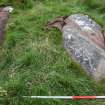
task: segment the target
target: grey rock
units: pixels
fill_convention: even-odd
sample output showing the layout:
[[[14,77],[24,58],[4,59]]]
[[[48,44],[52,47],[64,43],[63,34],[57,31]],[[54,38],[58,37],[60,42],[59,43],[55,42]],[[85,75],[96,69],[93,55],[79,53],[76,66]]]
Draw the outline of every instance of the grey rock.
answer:
[[[4,40],[4,39],[5,35],[4,37],[5,32],[5,28],[9,17],[9,13],[11,13],[13,9],[11,6],[6,6],[8,7],[0,8],[0,44],[2,44]]]
[[[3,12],[7,12],[11,13],[13,11],[13,7],[12,6],[8,6],[3,8],[2,9]]]
[[[63,40],[64,46],[65,48],[72,57],[76,62],[80,63],[87,73],[92,76],[95,80],[100,80],[104,78],[105,76],[105,39],[104,35],[102,31],[102,27],[99,25],[93,20],[88,16],[87,15],[79,14],[75,14],[67,17],[61,17],[57,18],[53,21],[48,23],[47,29],[48,28],[57,27],[59,28],[63,35]]]

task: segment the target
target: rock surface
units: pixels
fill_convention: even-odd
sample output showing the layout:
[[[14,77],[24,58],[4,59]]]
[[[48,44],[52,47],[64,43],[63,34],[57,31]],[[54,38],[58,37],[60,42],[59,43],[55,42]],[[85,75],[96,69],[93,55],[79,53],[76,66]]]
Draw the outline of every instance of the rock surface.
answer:
[[[0,43],[1,45],[4,39],[5,27],[6,26],[9,15],[10,12],[12,12],[13,8],[10,6],[2,8],[0,10]]]
[[[95,80],[100,80],[104,78],[105,76],[105,39],[104,35],[102,31],[102,27],[99,25],[88,16],[87,15],[79,14],[75,14],[67,17],[63,17],[57,18],[53,21],[48,23],[48,24],[47,28],[56,27],[58,27],[61,31],[63,35],[63,38],[64,46],[68,52],[75,60],[75,61],[79,62],[88,74],[92,76]]]

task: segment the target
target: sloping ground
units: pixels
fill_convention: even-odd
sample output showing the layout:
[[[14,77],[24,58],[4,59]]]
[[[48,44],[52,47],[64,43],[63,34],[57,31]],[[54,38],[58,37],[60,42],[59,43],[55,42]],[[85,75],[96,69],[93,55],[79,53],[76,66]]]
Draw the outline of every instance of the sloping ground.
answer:
[[[61,34],[58,29],[53,29],[49,31],[44,30],[44,27],[48,20],[50,20],[58,16],[63,16],[78,12],[88,14],[98,22],[103,25],[105,24],[105,14],[101,14],[93,9],[89,11],[87,7],[79,4],[76,0],[73,1],[69,0],[48,0],[40,2],[36,1],[32,9],[23,10],[15,9],[14,12],[10,18],[7,28],[7,34],[6,40],[4,44],[0,50],[0,87],[1,91],[5,89],[5,94],[1,92],[0,95],[6,95],[7,98],[4,99],[0,98],[0,104],[3,105],[105,105],[105,100],[92,100],[74,101],[66,100],[68,101],[62,100],[50,100],[28,99],[24,99],[20,96],[27,95],[105,95],[105,88],[104,79],[101,83],[97,83],[87,76],[83,69],[71,59],[63,47]]]

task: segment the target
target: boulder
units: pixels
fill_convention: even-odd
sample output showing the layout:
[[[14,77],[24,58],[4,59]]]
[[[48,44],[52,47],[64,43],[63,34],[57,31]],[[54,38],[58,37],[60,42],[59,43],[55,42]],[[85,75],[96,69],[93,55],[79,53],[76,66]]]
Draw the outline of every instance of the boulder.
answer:
[[[48,23],[47,28],[50,29],[50,28],[55,27],[59,28],[62,33],[63,39],[64,47],[76,62],[80,63],[81,65],[87,73],[93,77],[96,81],[103,79],[105,76],[105,42],[104,31],[103,31],[101,26],[98,24],[92,19],[87,15],[79,14],[74,14],[69,16],[63,17],[59,17],[52,21]]]

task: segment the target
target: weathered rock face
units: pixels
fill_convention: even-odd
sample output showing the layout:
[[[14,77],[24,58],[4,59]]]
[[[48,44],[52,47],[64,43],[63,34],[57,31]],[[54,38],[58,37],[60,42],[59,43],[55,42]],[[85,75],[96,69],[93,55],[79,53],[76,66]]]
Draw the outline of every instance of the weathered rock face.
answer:
[[[55,20],[49,23],[48,24],[48,28],[54,27],[58,27],[61,31],[63,34],[64,46],[70,55],[78,62],[79,62],[86,71],[89,74],[96,80],[100,80],[105,77],[105,41],[104,34],[103,34],[101,26],[99,25],[94,21],[86,15],[80,14],[75,14],[65,18],[58,18]]]
[[[0,44],[3,42],[4,38],[5,27],[9,16],[9,13],[12,12],[13,8],[9,6],[8,7],[2,8],[0,10]]]

